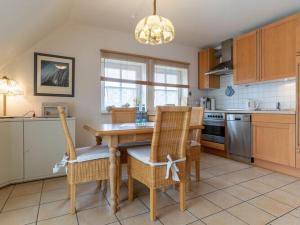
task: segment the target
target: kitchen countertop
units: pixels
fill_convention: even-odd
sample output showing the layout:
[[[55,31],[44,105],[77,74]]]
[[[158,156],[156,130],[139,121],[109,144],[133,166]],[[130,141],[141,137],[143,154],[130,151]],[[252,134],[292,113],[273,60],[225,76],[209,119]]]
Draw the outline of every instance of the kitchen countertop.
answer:
[[[246,113],[255,114],[253,113],[260,114],[292,114],[290,115],[296,114],[295,110],[291,109],[285,109],[278,111],[280,110],[261,110],[257,111],[253,110],[239,109],[217,109],[215,110],[205,110],[205,112],[211,112],[228,113]]]

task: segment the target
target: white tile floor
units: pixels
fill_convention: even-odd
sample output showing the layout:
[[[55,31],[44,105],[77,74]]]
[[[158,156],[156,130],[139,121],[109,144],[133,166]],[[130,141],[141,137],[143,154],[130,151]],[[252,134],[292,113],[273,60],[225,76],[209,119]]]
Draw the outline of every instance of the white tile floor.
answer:
[[[69,203],[67,196],[66,180],[64,177],[15,185],[0,189],[0,225],[98,225],[121,225],[161,224],[182,225],[186,224],[199,225],[241,225],[245,224],[256,225],[300,225],[300,179],[259,168],[204,153],[201,162],[201,180],[198,184],[193,180],[191,192],[187,193],[187,208],[186,212],[180,212],[178,204],[178,192],[172,188],[168,189],[166,193],[159,192],[157,205],[158,211],[158,220],[154,223],[149,221],[149,201],[148,190],[142,185],[136,182],[135,187],[136,199],[131,203],[126,200],[127,196],[126,182],[124,182],[121,191],[121,198],[120,211],[115,215],[111,214],[108,198],[109,192],[105,195],[98,190],[96,183],[89,183],[78,186],[77,197],[77,213],[73,215],[69,214]]]

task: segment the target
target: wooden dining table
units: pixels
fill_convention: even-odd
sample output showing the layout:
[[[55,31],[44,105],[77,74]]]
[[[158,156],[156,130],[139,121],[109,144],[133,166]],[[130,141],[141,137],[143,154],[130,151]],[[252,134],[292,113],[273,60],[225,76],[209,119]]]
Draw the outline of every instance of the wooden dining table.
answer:
[[[135,123],[109,124],[99,124],[98,126],[84,125],[84,129],[91,133],[96,139],[97,144],[101,144],[101,140],[108,144],[110,155],[109,162],[110,160],[110,166],[109,171],[111,195],[110,198],[111,208],[113,213],[116,213],[118,208],[117,184],[117,174],[116,155],[118,146],[121,144],[137,142],[142,142],[152,140],[152,136],[154,128],[154,122],[147,122],[142,125],[138,125]],[[190,124],[190,131],[197,129],[203,129],[205,126],[198,124]]]

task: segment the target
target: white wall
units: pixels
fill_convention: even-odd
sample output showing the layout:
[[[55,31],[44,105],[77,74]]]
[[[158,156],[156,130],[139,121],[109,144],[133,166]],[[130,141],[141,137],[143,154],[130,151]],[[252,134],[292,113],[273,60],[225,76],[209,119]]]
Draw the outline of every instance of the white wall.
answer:
[[[234,109],[238,108],[240,109],[245,108],[247,99],[253,99],[260,103],[260,108],[271,109],[276,109],[276,102],[280,102],[282,109],[295,109],[296,99],[296,85],[295,80],[285,80],[262,83],[253,84],[248,86],[242,85],[237,86],[233,84],[233,77],[231,74],[226,76],[222,76],[220,82],[221,88],[214,90],[208,90],[207,96],[212,98],[216,98],[216,108],[223,109]],[[225,96],[225,90],[229,84],[231,85],[235,91],[235,94],[231,97]]]
[[[94,139],[81,128],[85,124],[90,124],[95,125],[105,121],[109,121],[109,117],[100,114],[100,83],[99,79],[100,69],[100,49],[105,49],[140,54],[157,57],[187,62],[191,63],[189,72],[190,78],[189,82],[194,94],[199,95],[197,88],[197,55],[198,49],[184,46],[173,43],[160,46],[147,46],[139,44],[134,40],[133,33],[129,34],[116,31],[101,29],[97,27],[90,27],[67,23],[37,43],[5,67],[0,73],[2,75],[6,75],[15,79],[24,87],[24,96],[16,96],[8,98],[8,115],[21,115],[30,110],[35,110],[38,115],[41,115],[41,102],[69,102],[71,115],[77,117],[76,135],[77,143],[80,146],[94,143]],[[51,97],[39,97],[33,96],[34,66],[33,52],[39,52],[74,57],[76,58],[75,75],[75,98]]]

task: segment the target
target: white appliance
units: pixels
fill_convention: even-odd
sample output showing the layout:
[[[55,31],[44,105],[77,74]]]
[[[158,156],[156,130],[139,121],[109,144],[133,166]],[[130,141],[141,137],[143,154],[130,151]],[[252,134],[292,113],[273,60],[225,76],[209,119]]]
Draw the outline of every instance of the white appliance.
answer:
[[[55,118],[59,117],[59,114],[57,108],[59,106],[63,107],[64,111],[67,116],[69,116],[68,109],[68,105],[65,103],[60,103],[48,102],[44,102],[46,103],[42,103],[42,116],[45,117]]]
[[[212,98],[210,99],[211,101],[211,110],[215,110],[216,108],[216,99]]]

